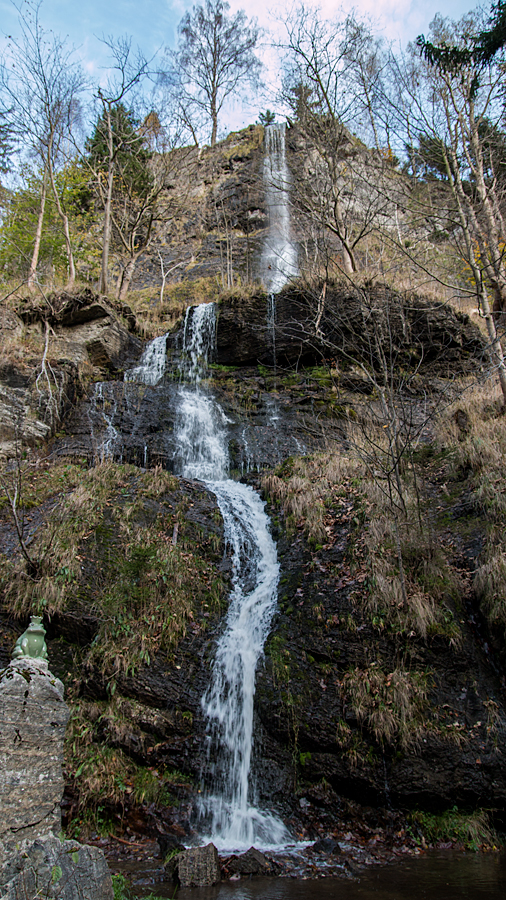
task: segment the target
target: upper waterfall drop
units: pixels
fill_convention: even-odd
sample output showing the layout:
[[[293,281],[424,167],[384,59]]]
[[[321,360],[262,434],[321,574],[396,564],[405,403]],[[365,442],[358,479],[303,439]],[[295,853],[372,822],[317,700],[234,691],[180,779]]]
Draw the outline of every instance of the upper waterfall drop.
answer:
[[[290,199],[291,177],[286,158],[285,123],[266,125],[265,132],[265,156],[263,170],[267,209],[269,217],[269,230],[264,246],[261,259],[261,278],[269,294],[277,294],[285,284],[298,273],[297,260],[297,249],[291,237],[290,214]]]

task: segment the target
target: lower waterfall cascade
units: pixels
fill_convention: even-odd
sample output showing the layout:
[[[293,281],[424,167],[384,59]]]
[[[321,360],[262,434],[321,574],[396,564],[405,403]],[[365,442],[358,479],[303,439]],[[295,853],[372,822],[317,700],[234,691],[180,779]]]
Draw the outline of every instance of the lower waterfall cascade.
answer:
[[[175,473],[185,478],[199,480],[215,495],[223,518],[226,548],[232,554],[232,587],[225,627],[217,645],[211,680],[201,702],[207,722],[208,769],[212,782],[202,793],[201,818],[209,832],[205,837],[221,849],[246,849],[251,846],[278,847],[291,839],[279,817],[254,806],[252,801],[251,764],[253,737],[255,674],[276,607],[279,570],[276,547],[269,531],[269,520],[263,502],[253,488],[228,478],[227,418],[212,394],[200,383],[215,343],[216,319],[215,305],[210,303],[188,308],[184,325],[180,384],[177,392],[174,434],[177,446],[174,464]],[[143,383],[152,383],[150,374],[143,375],[138,366],[134,375]],[[152,354],[146,353],[146,363],[150,364]]]

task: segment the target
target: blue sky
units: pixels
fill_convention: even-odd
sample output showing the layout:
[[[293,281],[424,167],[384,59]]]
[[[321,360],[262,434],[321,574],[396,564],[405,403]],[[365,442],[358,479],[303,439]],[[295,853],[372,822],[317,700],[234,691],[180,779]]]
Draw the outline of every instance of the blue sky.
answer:
[[[97,81],[104,78],[104,66],[108,63],[100,37],[131,35],[133,46],[138,45],[148,57],[167,46],[175,46],[177,38],[177,25],[185,11],[192,8],[192,0],[43,0],[40,15],[42,26],[68,38],[76,46],[91,79]],[[321,0],[314,6],[319,6],[326,18],[338,17],[340,10],[353,10],[369,17],[385,38],[405,44],[422,32],[427,32],[428,24],[439,10],[447,16],[458,18],[475,6],[465,0],[401,0],[344,0],[340,4],[329,0]],[[257,0],[253,3],[230,0],[231,10],[245,9],[247,14],[256,16],[265,33],[264,40],[266,61],[273,60],[267,46],[279,30],[284,7],[294,8],[295,2],[276,3],[271,0]],[[237,100],[227,113],[230,127],[237,128],[255,119],[259,108],[265,108],[266,98],[257,97],[250,105]],[[0,49],[8,34],[15,36],[19,33],[17,12],[10,0],[0,0]],[[271,76],[275,81],[275,73],[271,70]],[[311,6],[311,0],[306,0],[306,5]]]
[[[163,44],[174,45],[178,23],[181,17],[194,4],[185,0],[80,0],[42,0],[41,19],[45,25],[63,35],[68,34],[73,42],[82,46],[86,52],[93,56],[95,41],[93,35],[130,33],[148,54]],[[406,42],[425,30],[436,12],[441,11],[448,16],[457,18],[477,4],[464,0],[393,0],[345,0],[341,3],[323,0],[317,4],[328,17],[336,15],[340,8],[351,9],[373,16],[379,27],[388,37]],[[272,31],[272,21],[285,5],[267,0],[257,0],[253,3],[230,0],[232,10],[244,8],[247,14],[257,16],[260,24]],[[3,33],[15,33],[17,29],[17,12],[10,0],[0,0],[1,29]],[[491,4],[484,3],[486,9]]]

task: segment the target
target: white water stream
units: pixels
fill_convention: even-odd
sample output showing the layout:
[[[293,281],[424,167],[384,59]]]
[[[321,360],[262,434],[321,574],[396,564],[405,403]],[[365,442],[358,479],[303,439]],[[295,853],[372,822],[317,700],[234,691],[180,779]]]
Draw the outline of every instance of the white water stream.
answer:
[[[297,275],[297,249],[291,238],[290,217],[290,192],[291,178],[286,158],[285,123],[269,125],[265,130],[265,140],[266,150],[263,171],[267,210],[269,215],[269,228],[261,259],[261,278],[268,292],[267,325],[271,340],[273,366],[276,370],[276,295],[287,282]]]
[[[291,178],[286,157],[285,132],[285,123],[269,125],[265,130],[265,139],[266,151],[263,174],[266,196],[266,204],[269,215],[269,230],[264,247],[261,260],[261,274],[263,283],[270,294],[276,294],[292,278],[297,275],[297,249],[291,238],[290,217],[290,194]]]
[[[250,775],[253,740],[253,708],[256,670],[276,606],[279,571],[276,548],[269,531],[269,521],[260,498],[252,488],[227,478],[228,458],[226,417],[212,395],[202,387],[201,380],[215,337],[215,310],[213,304],[203,304],[188,311],[184,326],[183,371],[190,384],[180,384],[175,432],[177,442],[176,471],[184,477],[202,480],[216,496],[223,517],[226,546],[232,553],[232,589],[225,629],[218,642],[211,682],[202,700],[202,706],[208,722],[208,752],[214,782],[203,796],[203,815],[211,822],[208,838],[220,849],[238,849],[256,846],[278,846],[289,839],[285,827],[275,815],[258,809],[253,805]]]
[[[223,518],[226,547],[232,557],[232,588],[225,628],[218,642],[210,684],[201,702],[207,720],[208,756],[213,783],[207,786],[202,799],[202,814],[210,830],[205,840],[211,840],[221,851],[246,849],[253,845],[265,848],[281,847],[291,840],[278,816],[254,806],[254,786],[251,782],[255,681],[256,671],[276,608],[279,571],[276,548],[269,531],[269,521],[259,496],[251,487],[228,479],[228,420],[220,406],[201,382],[215,345],[216,315],[213,303],[187,309],[184,326],[181,383],[178,390],[174,435],[177,446],[174,463],[176,473],[186,478],[202,480],[215,495]],[[284,124],[266,128],[266,154],[264,176],[270,223],[269,236],[262,255],[262,277],[269,293],[268,327],[271,332],[273,360],[276,366],[275,326],[276,314],[275,295],[297,271],[296,249],[290,238],[289,194],[290,176],[286,161]],[[125,381],[157,385],[163,376],[166,364],[166,334],[147,344],[138,366],[125,373]],[[111,418],[103,447],[110,453],[116,434]],[[274,408],[270,419],[277,418]]]
[[[149,342],[145,348],[136,367],[126,371],[124,377],[124,382],[138,382],[150,385],[156,385],[160,381],[164,374],[166,366],[167,342],[168,332]]]
[[[114,425],[114,420],[117,410],[117,401],[113,384],[106,382],[96,382],[94,388],[94,392],[90,402],[88,414],[94,457],[96,462],[102,462],[113,458],[118,449],[120,441],[120,436]]]

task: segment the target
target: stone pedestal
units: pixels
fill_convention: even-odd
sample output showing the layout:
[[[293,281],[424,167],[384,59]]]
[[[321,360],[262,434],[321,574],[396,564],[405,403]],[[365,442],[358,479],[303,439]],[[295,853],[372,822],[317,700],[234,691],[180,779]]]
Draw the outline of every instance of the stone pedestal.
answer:
[[[0,681],[0,841],[6,850],[26,839],[33,839],[52,833],[57,835],[61,828],[60,803],[64,787],[62,771],[65,728],[69,717],[69,710],[63,698],[63,684],[49,671],[47,661],[26,657],[11,662],[3,672]]]
[[[114,894],[111,876],[102,850],[96,847],[82,845],[75,841],[61,841],[53,835],[47,835],[34,841],[23,841],[18,850],[9,857],[0,869],[0,900],[65,900],[113,900]]]
[[[1,674],[0,683],[0,900],[32,900],[41,897],[59,900],[113,900],[113,885],[103,851],[94,847],[83,846],[76,841],[60,841],[61,819],[60,805],[64,787],[62,771],[65,729],[69,718],[69,710],[63,698],[63,684],[48,670],[48,662],[39,658],[23,657],[11,662]]]

